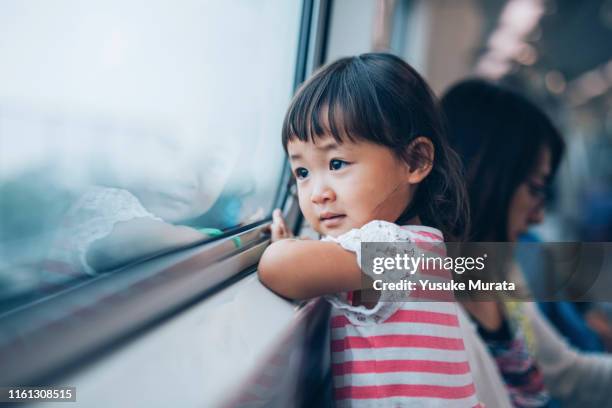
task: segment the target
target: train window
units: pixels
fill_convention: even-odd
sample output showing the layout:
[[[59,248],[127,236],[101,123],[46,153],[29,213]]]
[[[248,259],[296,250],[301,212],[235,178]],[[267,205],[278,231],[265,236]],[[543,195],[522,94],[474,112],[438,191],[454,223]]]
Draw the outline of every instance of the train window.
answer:
[[[113,0],[86,4],[66,0],[50,3],[38,0],[1,2],[0,9],[0,246],[0,299],[4,309],[19,303],[20,299],[43,295],[77,279],[84,279],[157,253],[189,245],[264,219],[270,212],[285,158],[278,140],[283,114],[293,91],[302,7],[301,2],[277,0],[247,1],[161,1]]]

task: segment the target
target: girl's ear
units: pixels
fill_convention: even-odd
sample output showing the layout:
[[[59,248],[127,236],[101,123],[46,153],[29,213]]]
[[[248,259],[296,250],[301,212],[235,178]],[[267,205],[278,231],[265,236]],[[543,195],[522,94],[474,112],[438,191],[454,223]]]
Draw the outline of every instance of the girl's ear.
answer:
[[[428,176],[432,169],[435,155],[435,149],[432,141],[428,138],[423,136],[419,136],[410,143],[407,147],[408,166],[407,179],[408,183],[413,184],[417,184],[424,180]]]

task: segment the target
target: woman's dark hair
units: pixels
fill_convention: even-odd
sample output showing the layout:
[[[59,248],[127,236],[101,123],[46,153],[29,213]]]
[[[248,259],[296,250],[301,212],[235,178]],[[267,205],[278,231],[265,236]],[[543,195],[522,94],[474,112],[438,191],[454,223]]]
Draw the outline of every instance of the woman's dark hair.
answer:
[[[458,225],[467,228],[469,218],[466,192],[460,176],[460,162],[446,140],[440,109],[432,92],[420,75],[408,64],[396,56],[380,53],[370,53],[341,59],[322,68],[300,87],[290,105],[283,124],[282,140],[285,151],[289,141],[295,138],[315,143],[316,139],[330,134],[340,144],[347,138],[351,141],[364,140],[388,147],[398,157],[412,166],[422,163],[424,156],[418,149],[410,149],[408,145],[420,135],[431,140],[435,150],[432,171],[419,185],[414,199],[396,222],[402,223],[418,215],[424,224],[440,229],[445,235],[447,240],[458,240],[463,238],[463,233]]]
[[[460,82],[451,88],[441,99],[443,111],[446,116],[451,144],[462,160],[469,198],[471,217],[471,227],[468,238],[473,241],[507,241],[509,206],[513,195],[521,183],[525,182],[535,169],[543,148],[548,147],[551,153],[551,172],[549,182],[555,174],[564,150],[564,143],[560,134],[543,112],[520,94],[477,78]]]

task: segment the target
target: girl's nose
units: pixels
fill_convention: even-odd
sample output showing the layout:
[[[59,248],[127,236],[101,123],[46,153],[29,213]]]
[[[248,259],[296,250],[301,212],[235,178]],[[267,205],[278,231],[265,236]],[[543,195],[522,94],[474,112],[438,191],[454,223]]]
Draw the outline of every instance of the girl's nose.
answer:
[[[313,191],[311,195],[311,202],[315,204],[322,204],[330,201],[334,201],[336,197],[333,190],[327,186],[319,186],[321,187],[316,187]]]

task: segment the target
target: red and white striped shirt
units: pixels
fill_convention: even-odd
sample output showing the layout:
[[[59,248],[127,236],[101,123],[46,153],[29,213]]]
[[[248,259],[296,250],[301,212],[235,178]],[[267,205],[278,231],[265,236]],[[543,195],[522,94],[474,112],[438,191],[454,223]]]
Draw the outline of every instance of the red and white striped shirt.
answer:
[[[389,302],[380,301],[371,309],[351,304],[351,293],[326,297],[332,303],[331,332],[331,346],[332,368],[336,406],[344,407],[478,407],[479,405],[458,319],[456,302],[413,301]],[[337,238],[327,238],[356,253],[359,263],[361,259],[361,242],[387,242],[438,243],[443,242],[442,233],[435,229],[422,226],[400,226],[382,221],[372,221],[360,229],[355,229]]]

